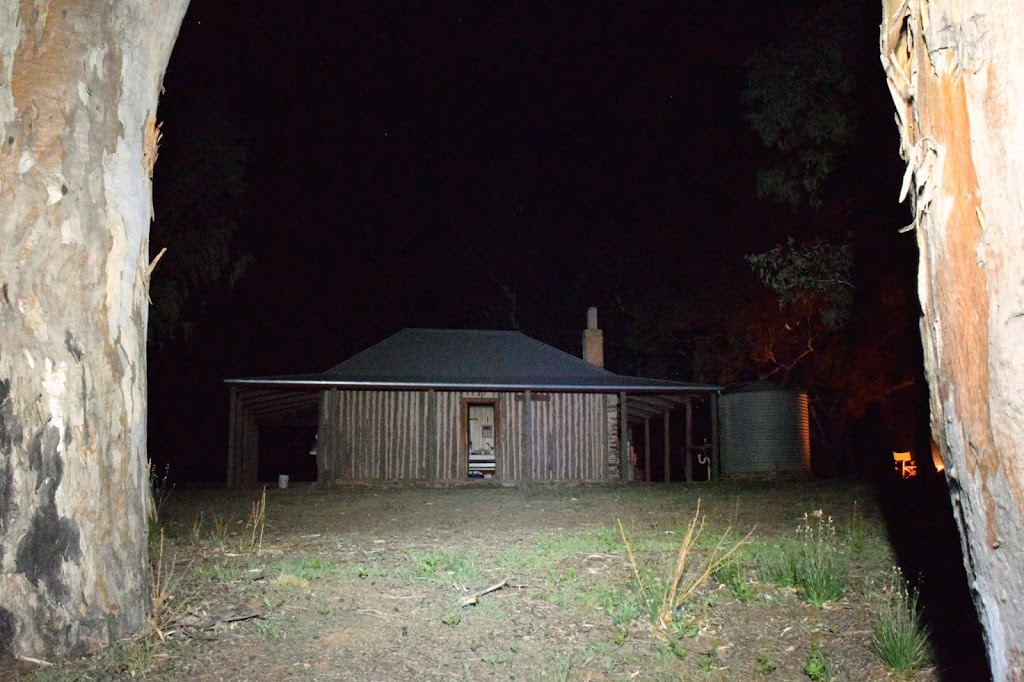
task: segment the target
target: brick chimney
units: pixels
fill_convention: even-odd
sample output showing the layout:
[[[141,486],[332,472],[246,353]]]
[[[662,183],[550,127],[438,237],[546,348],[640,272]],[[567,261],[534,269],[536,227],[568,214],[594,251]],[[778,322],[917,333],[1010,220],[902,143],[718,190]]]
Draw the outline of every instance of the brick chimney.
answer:
[[[597,313],[597,307],[589,307],[587,313],[587,327],[583,333],[582,339],[583,355],[583,359],[589,363],[598,367],[604,367],[603,341],[603,332],[598,328]]]

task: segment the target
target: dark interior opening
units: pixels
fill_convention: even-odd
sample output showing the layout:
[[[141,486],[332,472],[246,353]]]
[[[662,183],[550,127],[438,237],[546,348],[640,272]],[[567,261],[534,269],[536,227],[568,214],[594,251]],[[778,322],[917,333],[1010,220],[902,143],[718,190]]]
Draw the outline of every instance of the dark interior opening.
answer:
[[[289,475],[289,482],[313,482],[317,480],[317,463],[315,455],[310,454],[316,439],[316,427],[312,425],[265,425],[260,428],[259,458],[257,471],[259,481],[277,484],[279,475]]]

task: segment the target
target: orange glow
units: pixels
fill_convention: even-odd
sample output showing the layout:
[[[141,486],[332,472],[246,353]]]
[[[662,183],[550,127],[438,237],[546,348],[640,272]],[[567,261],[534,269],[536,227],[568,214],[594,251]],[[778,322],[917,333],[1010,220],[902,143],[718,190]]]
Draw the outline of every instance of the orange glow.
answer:
[[[939,447],[934,438],[931,442],[931,454],[933,463],[936,471],[939,472],[944,472],[944,464]]]
[[[893,456],[895,464],[895,471],[900,474],[902,478],[908,478],[917,476],[917,465],[910,452],[897,452],[893,451]]]

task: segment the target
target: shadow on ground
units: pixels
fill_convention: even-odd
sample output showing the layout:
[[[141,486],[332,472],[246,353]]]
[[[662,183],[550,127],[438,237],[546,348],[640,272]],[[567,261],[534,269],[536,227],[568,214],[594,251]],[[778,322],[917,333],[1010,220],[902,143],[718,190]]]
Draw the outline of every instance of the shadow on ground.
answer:
[[[908,579],[919,586],[925,621],[932,633],[936,659],[944,680],[954,681],[991,679],[991,675],[984,646],[982,632],[972,600],[962,557],[959,535],[954,520],[945,480],[940,473],[906,480],[887,480],[879,486],[879,505],[885,517],[891,544]]]

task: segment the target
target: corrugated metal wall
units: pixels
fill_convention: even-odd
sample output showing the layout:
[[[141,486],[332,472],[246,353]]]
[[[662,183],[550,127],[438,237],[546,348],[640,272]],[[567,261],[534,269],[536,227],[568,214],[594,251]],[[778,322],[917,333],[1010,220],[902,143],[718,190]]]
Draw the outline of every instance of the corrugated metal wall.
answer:
[[[523,393],[472,392],[346,391],[331,390],[324,393],[318,443],[319,480],[463,480],[467,478],[463,411],[467,402],[494,402],[496,410],[497,438],[496,477],[501,480],[597,480],[608,476],[609,440],[618,438],[608,425],[608,396],[597,394],[545,394],[533,397],[532,404],[532,465],[528,473],[525,468]],[[436,410],[436,423],[429,415]]]
[[[721,463],[723,475],[767,473],[802,473],[810,471],[810,448],[808,399],[806,394],[795,391],[776,389],[775,390],[741,391],[723,395],[720,400],[720,409],[722,433],[722,456]]]

